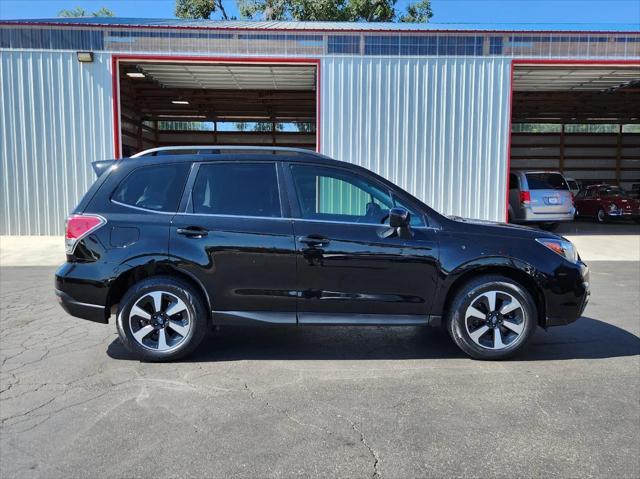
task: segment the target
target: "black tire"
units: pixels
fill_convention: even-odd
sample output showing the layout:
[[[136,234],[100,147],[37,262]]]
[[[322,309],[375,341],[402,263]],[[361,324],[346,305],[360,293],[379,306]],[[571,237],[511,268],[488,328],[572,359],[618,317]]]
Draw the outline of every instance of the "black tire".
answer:
[[[460,287],[451,302],[446,315],[445,326],[450,336],[459,348],[474,359],[487,360],[498,360],[510,357],[522,351],[532,336],[538,322],[536,305],[530,293],[518,283],[507,277],[496,275],[488,275],[474,278]],[[521,306],[522,326],[522,332],[502,349],[489,349],[478,344],[472,339],[466,325],[465,313],[469,307],[485,293],[492,291],[508,294],[517,300]],[[501,330],[506,331],[505,335],[514,334],[509,330],[501,326]],[[488,333],[491,337],[494,333],[489,330]]]
[[[595,218],[594,218],[596,222],[601,224],[606,223],[606,217],[604,209],[600,208],[599,208],[596,213]]]
[[[554,231],[558,228],[559,224],[560,223],[543,223],[539,225],[540,229],[547,231]]]
[[[193,287],[181,280],[168,276],[158,276],[145,279],[133,285],[126,293],[120,302],[117,315],[117,329],[120,339],[127,350],[136,355],[141,361],[158,362],[175,360],[186,356],[194,351],[206,335],[208,328],[207,316],[203,301]],[[134,337],[129,318],[131,310],[138,301],[151,293],[159,291],[163,292],[165,298],[174,296],[182,300],[188,314],[189,330],[176,346],[166,351],[154,350],[139,343]]]

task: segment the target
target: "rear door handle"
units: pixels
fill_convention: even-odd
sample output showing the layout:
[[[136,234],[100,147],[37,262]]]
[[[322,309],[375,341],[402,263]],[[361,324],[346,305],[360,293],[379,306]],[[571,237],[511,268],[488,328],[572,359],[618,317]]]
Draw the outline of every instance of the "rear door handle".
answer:
[[[200,238],[204,237],[208,235],[208,231],[206,228],[195,226],[192,226],[184,228],[179,228],[175,231],[179,234],[191,238]]]
[[[330,244],[330,240],[326,237],[321,235],[313,234],[312,235],[304,236],[298,238],[298,241],[310,247],[322,247],[326,246]]]

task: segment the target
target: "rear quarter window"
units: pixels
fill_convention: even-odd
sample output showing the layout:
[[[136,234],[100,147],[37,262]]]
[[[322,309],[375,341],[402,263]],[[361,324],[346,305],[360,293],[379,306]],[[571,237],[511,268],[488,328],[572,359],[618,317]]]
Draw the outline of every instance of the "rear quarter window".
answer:
[[[567,183],[562,175],[555,173],[527,173],[526,176],[528,186],[530,190],[545,190],[549,189],[562,190],[569,190]]]
[[[170,212],[176,212],[182,194],[186,178],[190,165],[186,163],[158,165],[139,167],[132,172],[118,185],[112,196],[113,201],[123,204],[155,211]]]

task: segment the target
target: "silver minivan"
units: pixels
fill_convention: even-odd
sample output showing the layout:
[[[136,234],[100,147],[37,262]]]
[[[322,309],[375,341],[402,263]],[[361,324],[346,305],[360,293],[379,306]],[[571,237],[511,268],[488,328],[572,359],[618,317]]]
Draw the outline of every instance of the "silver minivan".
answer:
[[[575,214],[575,208],[573,202],[573,195],[566,180],[560,172],[539,171],[512,171],[509,178],[509,222],[516,223],[534,223],[547,230],[554,230],[560,222],[566,222],[573,221]]]

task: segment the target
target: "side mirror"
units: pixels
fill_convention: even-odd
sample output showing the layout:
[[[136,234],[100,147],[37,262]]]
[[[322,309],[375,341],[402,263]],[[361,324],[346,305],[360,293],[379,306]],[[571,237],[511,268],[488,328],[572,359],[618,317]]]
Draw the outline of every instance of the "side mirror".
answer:
[[[389,211],[389,223],[391,228],[403,228],[408,226],[410,221],[410,213],[406,209],[397,207],[393,208]]]
[[[389,228],[383,231],[379,232],[380,237],[387,238],[394,236],[406,239],[411,238],[413,235],[410,228],[410,214],[406,209],[397,207],[398,208],[392,208],[389,212]]]

